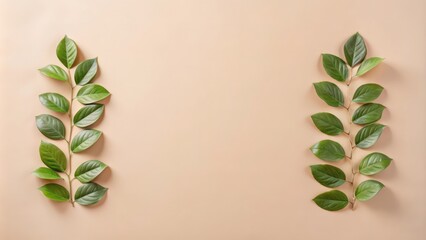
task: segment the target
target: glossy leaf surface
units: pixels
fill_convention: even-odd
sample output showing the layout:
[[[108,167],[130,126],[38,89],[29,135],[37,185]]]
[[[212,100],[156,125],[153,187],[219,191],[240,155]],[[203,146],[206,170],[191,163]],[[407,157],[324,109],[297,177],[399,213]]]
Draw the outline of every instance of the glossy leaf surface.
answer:
[[[355,92],[352,100],[353,102],[362,103],[367,103],[373,101],[378,98],[381,94],[383,90],[383,87],[377,84],[371,83],[369,84],[365,84],[359,87]]]
[[[60,41],[60,42],[57,47],[56,52],[58,58],[61,62],[66,68],[70,69],[73,65],[77,56],[77,46],[74,41],[66,36]]]
[[[368,180],[359,184],[355,191],[355,195],[357,200],[362,201],[366,201],[371,199],[379,193],[384,186],[383,184],[378,181],[374,180]]]
[[[44,114],[36,116],[36,123],[37,127],[42,134],[47,137],[51,139],[57,140],[66,138],[65,137],[65,127],[61,120],[51,115],[47,114]]]
[[[37,169],[32,173],[41,179],[52,180],[62,179],[62,178],[58,173],[53,170],[49,168],[43,167],[41,167]]]
[[[323,82],[314,83],[314,87],[318,96],[323,100],[329,105],[335,107],[344,106],[344,97],[342,92],[339,87],[335,84],[330,82],[325,81]]]
[[[50,78],[61,81],[68,81],[68,76],[65,70],[64,71],[61,67],[54,65],[48,65],[38,70],[42,73],[42,74]]]
[[[94,145],[102,135],[102,132],[97,130],[91,129],[93,130],[83,130],[78,133],[73,139],[71,143],[71,151],[75,153],[83,151]]]
[[[345,183],[346,177],[344,172],[340,169],[331,165],[325,164],[321,164],[319,165],[314,165],[310,166],[313,177],[322,185],[331,188],[337,187]]]
[[[110,96],[110,93],[105,88],[100,85],[94,84],[87,84],[78,91],[77,95],[77,99],[80,103],[85,104],[89,104],[97,102],[102,100]]]
[[[371,153],[364,157],[359,166],[359,172],[364,175],[373,175],[378,173],[382,171],[387,168],[390,164],[392,160],[391,158],[390,158],[384,154],[377,152],[373,152],[375,153]]]
[[[341,134],[344,130],[343,124],[341,122],[336,116],[330,113],[322,112],[312,115],[311,118],[317,128],[322,132],[328,135],[332,135],[333,136]]]
[[[101,116],[104,110],[104,105],[100,104],[92,104],[84,107],[79,110],[75,115],[73,119],[74,124],[79,127],[87,127],[95,123]]]
[[[345,156],[345,152],[342,146],[337,142],[330,140],[323,140],[313,145],[310,149],[313,153],[314,155],[323,160],[332,162],[342,160]]]
[[[375,122],[381,119],[382,115],[382,113],[385,108],[383,105],[375,103],[367,103],[357,108],[353,115],[352,120],[353,123],[360,124],[367,124]]]
[[[364,61],[360,66],[357,71],[356,76],[361,76],[368,72],[374,68],[381,63],[384,59],[379,57],[373,57]]]
[[[368,148],[374,145],[377,141],[381,135],[385,127],[384,125],[378,124],[371,124],[366,126],[359,130],[355,137],[355,143],[357,147],[362,148]]]
[[[61,113],[67,113],[69,110],[69,103],[67,99],[63,96],[57,93],[45,93],[39,95],[39,99],[42,105],[43,105],[47,108],[53,111]]]
[[[39,188],[39,189],[44,195],[46,197],[52,200],[60,202],[68,201],[70,196],[68,190],[66,189],[62,186],[58,184],[53,183],[49,183]]]
[[[330,54],[322,54],[323,66],[328,75],[334,79],[338,81],[344,82],[347,79],[348,75],[348,69],[346,63],[340,58],[334,55]]]
[[[94,59],[89,59],[84,61],[78,65],[76,69],[74,79],[75,77],[75,83],[82,86],[85,85],[91,81],[95,76],[97,72],[98,67],[97,62],[97,58],[92,58]]]
[[[85,183],[89,182],[93,180],[104,171],[107,167],[107,165],[100,161],[96,160],[90,160],[83,163],[76,169],[75,174],[75,178],[77,178],[80,182]]]
[[[338,190],[332,190],[327,192],[320,194],[313,199],[313,200],[317,205],[323,209],[330,211],[336,211],[340,210],[344,208],[348,205],[349,201],[346,195],[342,192]]]
[[[360,63],[365,59],[367,52],[366,46],[362,36],[358,33],[356,33],[348,39],[344,46],[344,51],[345,57],[349,65],[352,67]]]
[[[39,146],[39,151],[40,157],[43,163],[48,167],[56,171],[61,172],[65,171],[67,167],[67,160],[65,155],[62,150],[55,145],[47,142],[41,141],[40,148]]]
[[[75,194],[75,202],[79,203],[81,205],[91,205],[96,203],[100,201],[104,196],[108,189],[101,186],[101,185],[94,183],[86,183],[84,184],[78,188]]]

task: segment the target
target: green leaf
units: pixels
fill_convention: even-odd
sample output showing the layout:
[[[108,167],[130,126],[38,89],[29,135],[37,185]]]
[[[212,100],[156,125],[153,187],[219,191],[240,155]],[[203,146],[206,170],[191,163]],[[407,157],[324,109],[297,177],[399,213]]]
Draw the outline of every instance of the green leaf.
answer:
[[[100,85],[94,84],[88,84],[80,89],[77,94],[77,99],[80,103],[84,104],[88,104],[97,102],[102,100],[110,96],[110,93],[105,88]]]
[[[327,161],[333,162],[336,161],[343,159],[345,156],[345,152],[342,146],[337,142],[330,140],[323,140],[313,145],[310,149],[315,156],[322,160]]]
[[[366,46],[362,36],[358,33],[356,33],[348,39],[344,46],[344,53],[347,61],[350,66],[353,67],[361,62],[365,59],[367,52]]]
[[[338,190],[333,190],[320,194],[313,199],[314,202],[321,208],[330,211],[336,211],[340,210],[344,208],[348,205],[349,201],[346,195],[342,192]]]
[[[340,120],[334,115],[330,113],[322,112],[321,113],[317,113],[311,116],[312,120],[317,128],[322,132],[326,134],[334,136],[337,135],[341,134],[344,130],[344,128]]]
[[[367,103],[357,108],[353,115],[352,120],[353,123],[360,124],[367,124],[375,122],[379,120],[380,120],[383,111],[385,107],[383,105],[374,103]]]
[[[63,187],[63,186],[53,183],[49,183],[39,188],[39,189],[45,196],[46,197],[52,200],[60,202],[68,201],[70,196],[68,190]]]
[[[82,86],[85,85],[91,81],[95,76],[97,72],[98,67],[97,62],[97,58],[92,58],[94,59],[89,59],[85,61],[84,61],[77,66],[75,73],[75,83]]]
[[[56,171],[63,172],[64,172],[67,166],[67,160],[63,151],[53,144],[42,141],[41,142],[39,149],[40,157],[43,163],[48,167]]]
[[[78,126],[79,127],[86,127],[91,125],[95,123],[101,116],[104,110],[104,105],[100,104],[92,104],[84,107],[79,110],[75,115],[73,119],[74,125]]]
[[[90,160],[83,163],[76,169],[75,174],[75,178],[77,178],[80,182],[85,183],[89,182],[93,180],[104,171],[107,167],[107,165],[100,161],[96,160]]]
[[[338,81],[345,82],[348,76],[348,69],[346,63],[340,58],[334,55],[330,54],[322,54],[323,66],[328,75],[334,79]]]
[[[390,164],[392,160],[392,159],[387,156],[384,154],[377,152],[376,152],[368,154],[366,157],[364,157],[359,166],[359,172],[364,175],[373,175],[378,173],[382,171],[387,168]]]
[[[365,149],[370,147],[374,145],[377,141],[382,133],[385,126],[380,124],[371,124],[367,126],[366,126],[359,130],[355,137],[355,142],[357,147]]]
[[[322,185],[331,188],[337,187],[345,183],[346,177],[343,171],[340,169],[331,165],[325,164],[321,165],[314,165],[310,166],[313,177]]]
[[[43,105],[47,108],[53,111],[61,113],[67,113],[69,110],[69,103],[67,99],[63,96],[59,94],[55,93],[45,93],[39,95],[39,99],[42,105]]]
[[[58,58],[65,67],[69,69],[72,67],[75,60],[77,56],[77,47],[74,41],[66,36],[59,42],[59,43],[57,47],[56,52]]]
[[[87,149],[96,143],[101,136],[103,132],[96,130],[82,130],[74,137],[71,143],[71,151],[75,153],[80,152]]]
[[[339,87],[335,84],[330,82],[323,81],[323,82],[314,83],[314,85],[317,95],[329,105],[335,107],[344,106],[344,97],[342,92]]]
[[[383,184],[378,181],[374,180],[368,180],[359,184],[355,191],[355,195],[357,200],[362,201],[366,201],[371,199],[372,198],[380,192],[380,191],[384,186]]]
[[[94,183],[86,183],[84,184],[78,188],[75,194],[75,202],[79,203],[81,205],[91,205],[96,203],[101,200],[104,196],[108,189],[101,186],[101,185]]]
[[[64,71],[61,67],[54,65],[48,65],[38,70],[42,73],[42,74],[50,78],[61,81],[68,81],[68,76],[65,70]]]
[[[359,87],[355,92],[352,100],[353,102],[362,103],[367,103],[372,101],[378,98],[382,92],[383,91],[383,87],[377,84],[371,83],[369,84],[365,84]]]
[[[40,115],[36,116],[36,124],[40,132],[45,136],[51,139],[57,140],[66,138],[65,137],[65,127],[61,120],[51,115],[45,114]]]
[[[360,66],[357,71],[356,76],[361,76],[369,71],[374,68],[381,63],[384,59],[379,57],[373,57],[364,61]]]
[[[62,179],[58,173],[49,168],[43,167],[41,167],[37,169],[33,172],[33,174],[42,179],[53,180]]]

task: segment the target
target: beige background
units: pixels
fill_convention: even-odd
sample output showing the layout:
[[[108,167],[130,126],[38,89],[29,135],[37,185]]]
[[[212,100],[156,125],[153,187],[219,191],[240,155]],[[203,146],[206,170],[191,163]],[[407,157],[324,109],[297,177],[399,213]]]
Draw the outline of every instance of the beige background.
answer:
[[[11,240],[63,239],[242,240],[303,239],[357,239],[418,240],[426,238],[426,149],[425,145],[426,95],[426,4],[425,0],[291,1],[195,1],[21,1],[2,1],[0,5],[0,155],[0,239]],[[384,152],[395,159],[388,170],[376,177],[387,186],[373,201],[359,204],[355,212],[348,209],[334,214],[321,210],[310,199],[326,189],[315,182],[309,173],[308,165],[322,162],[314,158],[308,149],[310,145],[327,137],[316,130],[308,117],[317,111],[330,111],[344,118],[344,111],[329,107],[316,97],[311,83],[328,79],[320,64],[320,53],[327,52],[342,55],[342,47],[347,38],[358,30],[366,39],[370,56],[383,56],[387,62],[355,82],[350,91],[367,80],[382,84],[387,89],[378,101],[387,106],[382,122],[390,126],[372,150]],[[95,81],[105,86],[114,94],[107,105],[105,117],[97,127],[105,133],[103,140],[90,150],[74,159],[74,168],[82,161],[95,158],[106,162],[112,168],[98,180],[110,189],[106,200],[100,206],[89,208],[53,203],[45,199],[36,188],[43,184],[30,173],[42,164],[38,156],[38,144],[43,137],[35,127],[34,116],[47,111],[38,102],[37,95],[46,91],[68,92],[66,86],[43,77],[35,70],[49,63],[60,64],[55,55],[56,45],[65,33],[75,40],[85,58],[98,56],[101,72]],[[359,151],[356,156],[360,158],[366,153]],[[344,143],[345,138],[332,138]]]

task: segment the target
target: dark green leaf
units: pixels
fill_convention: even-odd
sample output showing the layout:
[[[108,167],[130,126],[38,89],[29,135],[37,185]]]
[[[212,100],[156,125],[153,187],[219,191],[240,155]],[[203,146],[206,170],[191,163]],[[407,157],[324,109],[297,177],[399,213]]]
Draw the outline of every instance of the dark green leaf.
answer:
[[[353,67],[361,62],[365,59],[367,52],[366,46],[364,42],[363,37],[358,33],[356,33],[348,39],[344,46],[344,53],[347,61],[350,66]]]
[[[355,137],[355,142],[357,147],[362,148],[368,148],[374,145],[377,141],[382,133],[385,126],[380,124],[369,124],[371,125],[366,126],[359,130]]]
[[[334,55],[330,54],[322,54],[323,64],[323,66],[328,75],[334,79],[338,81],[345,82],[348,76],[348,69],[345,62],[340,58]]]
[[[39,189],[45,196],[46,197],[52,200],[61,202],[68,201],[70,196],[68,190],[63,187],[63,186],[53,183],[49,183],[39,188]]]
[[[58,173],[49,168],[43,167],[41,167],[37,169],[33,172],[33,174],[42,179],[53,180],[62,179]]]
[[[56,171],[62,172],[66,169],[67,165],[67,160],[63,151],[53,144],[42,141],[41,142],[39,149],[40,157],[43,163],[50,168]]]
[[[80,152],[87,149],[96,143],[101,136],[103,132],[96,130],[82,130],[74,137],[71,143],[71,151],[75,153]]]
[[[47,65],[47,66],[40,69],[39,70],[42,74],[50,78],[57,80],[64,81],[68,81],[68,77],[67,73],[63,69],[58,66],[54,65]]]
[[[77,56],[77,47],[74,41],[66,36],[60,41],[60,42],[57,47],[56,52],[58,58],[65,67],[69,69],[72,67],[75,60]]]
[[[73,121],[76,126],[81,127],[86,127],[91,125],[95,123],[101,116],[104,110],[104,105],[100,104],[92,104],[84,107],[79,110],[75,115]]]
[[[65,137],[65,127],[61,120],[53,116],[47,114],[44,114],[36,116],[36,124],[40,132],[45,136],[51,139],[57,140],[66,138]]]
[[[385,59],[378,57],[373,57],[364,61],[360,66],[357,71],[356,76],[361,76],[369,71],[375,67],[383,61]]]
[[[340,210],[344,208],[348,205],[349,201],[346,195],[342,192],[338,190],[333,190],[321,194],[315,197],[313,200],[317,205],[323,209],[330,211],[336,211]]]
[[[360,124],[367,124],[375,122],[379,120],[380,120],[383,111],[385,107],[383,105],[374,103],[368,103],[359,107],[354,113],[352,119],[353,123]]]
[[[383,87],[377,84],[370,83],[372,84],[365,84],[359,87],[354,94],[352,101],[354,102],[361,103],[367,103],[372,101],[378,98],[382,92],[383,91]]]
[[[85,183],[89,182],[93,180],[107,168],[107,165],[100,161],[96,160],[90,160],[83,163],[76,169],[75,174],[75,178],[77,178],[80,182]]]
[[[86,183],[84,184],[78,188],[75,194],[75,202],[79,203],[81,205],[91,205],[96,203],[101,200],[104,196],[108,189],[101,186],[101,185],[94,183]]]
[[[89,59],[85,61],[84,61],[77,66],[75,73],[75,83],[82,86],[85,85],[91,81],[95,76],[97,72],[98,67],[97,62],[97,58],[92,58],[94,59]]]
[[[69,103],[67,99],[63,96],[59,94],[55,93],[45,93],[39,95],[39,99],[42,104],[43,105],[47,108],[53,111],[61,113],[67,113],[69,110]]]
[[[313,145],[310,149],[313,153],[314,155],[323,160],[332,162],[340,160],[344,158],[345,156],[345,152],[342,146],[338,143],[334,141],[330,140],[323,140]]]
[[[387,156],[384,154],[378,152],[374,152],[367,155],[361,162],[359,166],[359,172],[364,175],[373,175],[378,173],[382,171],[387,168],[390,164],[392,160],[392,159]]]
[[[359,184],[355,191],[355,195],[357,200],[362,201],[366,201],[371,199],[372,198],[380,192],[380,191],[384,186],[383,184],[378,181],[374,180],[368,180]]]
[[[313,177],[322,185],[328,187],[332,188],[337,187],[345,183],[346,177],[343,171],[340,169],[331,165],[325,164],[323,165],[314,165],[310,166]]]
[[[105,88],[100,85],[94,84],[88,84],[80,89],[77,94],[77,99],[80,103],[84,104],[88,104],[97,102],[102,100],[108,97],[111,94]]]
[[[316,127],[322,132],[329,135],[333,135],[333,136],[341,134],[344,130],[343,126],[340,120],[334,115],[330,113],[322,112],[321,113],[317,113],[311,116],[312,119]]]
[[[344,97],[342,92],[338,86],[336,84],[329,82],[323,81],[325,82],[322,82],[314,83],[314,85],[317,95],[329,105],[335,107],[344,106]]]

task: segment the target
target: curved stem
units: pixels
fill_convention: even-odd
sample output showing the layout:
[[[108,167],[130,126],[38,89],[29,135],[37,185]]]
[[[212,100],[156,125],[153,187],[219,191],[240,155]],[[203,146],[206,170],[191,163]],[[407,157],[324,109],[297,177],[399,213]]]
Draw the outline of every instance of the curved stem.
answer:
[[[69,173],[67,174],[68,178],[69,186],[70,198],[70,202],[74,208],[73,194],[72,187],[72,181],[70,176],[72,173],[72,158],[71,143],[73,128],[72,109],[74,94],[74,87],[72,83],[72,81],[70,69],[68,69],[68,74],[70,89],[71,89],[70,94],[70,102],[69,111],[68,113],[70,126],[69,137],[66,141],[68,145],[68,149],[69,169]]]

